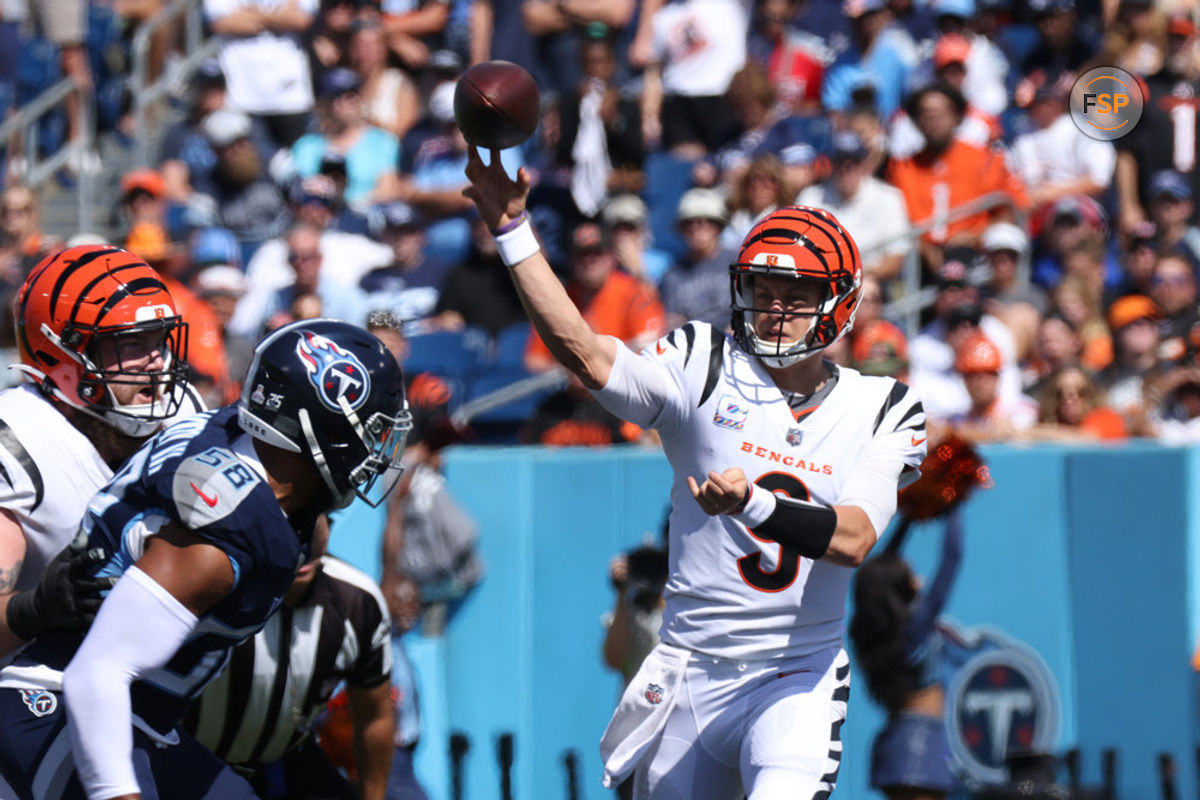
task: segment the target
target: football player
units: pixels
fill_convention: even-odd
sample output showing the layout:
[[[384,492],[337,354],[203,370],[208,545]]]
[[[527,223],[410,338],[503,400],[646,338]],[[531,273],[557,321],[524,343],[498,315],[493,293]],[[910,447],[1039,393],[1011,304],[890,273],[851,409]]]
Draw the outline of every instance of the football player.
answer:
[[[860,292],[862,268],[856,245],[832,215],[810,207],[784,207],[768,215],[748,233],[730,270],[732,333],[691,321],[637,354],[614,338],[596,335],[576,311],[541,253],[525,212],[530,177],[522,170],[514,182],[504,173],[493,151],[490,166],[473,149],[466,172],[473,184],[466,190],[492,232],[537,330],[559,362],[576,374],[608,410],[637,425],[656,429],[674,471],[669,537],[670,571],[661,641],[629,685],[601,742],[608,786],[634,773],[636,798],[825,798],[834,790],[841,754],[840,732],[848,699],[849,665],[843,646],[843,612],[851,568],[862,563],[895,511],[897,487],[916,477],[925,451],[924,413],[912,390],[891,378],[867,377],[825,361],[818,354],[850,330]]]
[[[0,613],[0,656],[54,626],[82,622],[98,602],[98,595],[88,597],[89,583],[69,580],[86,563],[84,554],[63,551],[75,537],[88,501],[141,444],[167,422],[204,410],[199,397],[186,385],[186,328],[167,289],[155,271],[137,256],[119,248],[89,245],[58,251],[35,266],[16,295],[14,312],[21,363],[14,366],[28,379],[24,384],[0,392]]]
[[[58,630],[39,636],[0,671],[0,769],[18,798],[151,798],[237,800],[254,796],[248,785],[176,726],[188,705],[225,664],[231,647],[258,631],[280,603],[307,554],[314,527],[325,512],[348,505],[356,496],[378,505],[402,473],[401,457],[410,425],[399,364],[378,339],[357,326],[329,320],[305,320],[279,329],[257,345],[239,403],[179,422],[140,448],[90,504],[82,524],[89,549],[99,549],[105,558],[96,575],[118,577],[86,634]]]

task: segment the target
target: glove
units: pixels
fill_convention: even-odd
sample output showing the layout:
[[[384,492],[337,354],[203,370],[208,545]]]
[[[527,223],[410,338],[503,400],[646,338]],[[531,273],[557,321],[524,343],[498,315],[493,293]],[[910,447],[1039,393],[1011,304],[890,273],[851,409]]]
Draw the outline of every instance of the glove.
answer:
[[[100,578],[92,574],[95,568],[104,563],[106,557],[102,548],[87,549],[87,538],[81,531],[74,541],[60,552],[48,565],[37,587],[12,595],[7,606],[6,619],[9,629],[18,636],[27,641],[51,630],[87,628],[95,617],[102,601],[101,592],[111,589],[118,578],[114,576]]]

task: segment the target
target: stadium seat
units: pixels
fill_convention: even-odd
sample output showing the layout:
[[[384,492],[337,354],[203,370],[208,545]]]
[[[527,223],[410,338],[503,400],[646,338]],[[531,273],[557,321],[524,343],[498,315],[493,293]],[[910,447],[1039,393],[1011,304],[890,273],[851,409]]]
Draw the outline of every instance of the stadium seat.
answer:
[[[545,398],[555,390],[548,388],[538,390],[500,406],[481,413],[472,418],[469,422],[473,427],[480,423],[496,423],[511,424],[518,427],[531,417]],[[530,373],[519,367],[493,369],[476,375],[468,384],[467,400],[471,401],[524,379],[530,377]]]
[[[489,340],[486,332],[481,329],[472,327],[459,331],[442,331],[411,336],[408,340],[409,353],[404,363],[405,371],[411,373],[428,372],[447,377],[464,378],[480,369],[486,361]]]
[[[523,367],[525,350],[531,331],[531,326],[527,321],[506,326],[497,333],[494,339],[491,367],[497,369],[511,368],[516,369]]]
[[[678,204],[682,195],[692,184],[692,170],[695,162],[680,159],[665,153],[654,153],[646,157],[644,167],[646,182],[644,198],[649,209],[649,222],[655,246],[669,251],[678,256],[683,254],[683,242],[675,227],[675,221]]]

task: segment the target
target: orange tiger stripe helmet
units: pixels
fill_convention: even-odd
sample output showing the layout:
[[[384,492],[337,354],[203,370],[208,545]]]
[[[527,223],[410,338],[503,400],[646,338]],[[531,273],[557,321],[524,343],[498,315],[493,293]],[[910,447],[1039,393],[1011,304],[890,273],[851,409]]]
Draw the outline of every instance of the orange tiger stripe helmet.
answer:
[[[51,396],[107,423],[128,436],[147,437],[180,408],[186,375],[187,329],[168,290],[158,274],[140,258],[118,247],[85,245],[52,253],[32,269],[14,300],[16,335],[21,355],[19,369]],[[132,402],[121,403],[112,388],[120,385],[140,387]],[[122,366],[141,361],[141,366]]]
[[[732,328],[735,339],[742,348],[772,367],[785,367],[798,362],[831,345],[852,330],[862,283],[862,264],[857,245],[833,215],[823,209],[801,206],[784,206],[771,213],[754,226],[745,237],[736,259],[729,267],[732,307]],[[797,341],[786,341],[781,337],[763,340],[754,330],[753,318],[757,313],[784,316],[784,312],[754,307],[753,278],[761,275],[820,280],[824,291],[815,311],[785,314],[812,317],[807,332]]]

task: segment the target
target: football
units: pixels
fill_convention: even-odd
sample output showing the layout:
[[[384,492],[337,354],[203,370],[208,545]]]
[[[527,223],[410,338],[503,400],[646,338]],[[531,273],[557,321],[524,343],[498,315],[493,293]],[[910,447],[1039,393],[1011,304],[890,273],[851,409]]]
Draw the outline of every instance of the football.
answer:
[[[540,116],[540,97],[538,87],[530,74],[518,64],[501,60],[478,63],[466,70],[458,80],[454,97],[454,111],[456,122],[468,142],[481,147],[502,149],[516,146],[530,137],[537,127]]]

